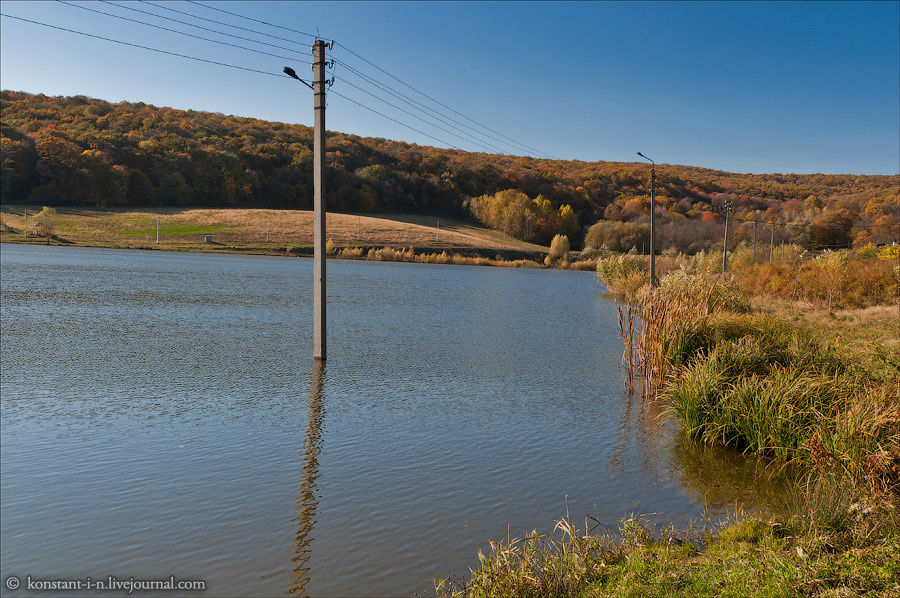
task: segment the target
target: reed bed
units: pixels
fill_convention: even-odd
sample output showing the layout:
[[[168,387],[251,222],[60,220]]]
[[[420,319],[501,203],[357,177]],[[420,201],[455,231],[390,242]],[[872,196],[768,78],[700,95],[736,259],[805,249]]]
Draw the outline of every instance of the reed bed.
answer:
[[[425,252],[417,253],[413,247],[401,248],[386,247],[365,249],[358,247],[347,247],[339,249],[333,246],[328,252],[338,258],[347,259],[359,259],[363,260],[439,264],[494,266],[520,268],[542,268],[538,262],[526,259],[512,260],[507,260],[500,258],[494,259],[477,256],[468,256],[445,251],[439,252]]]
[[[801,464],[823,475],[836,475],[860,491],[900,497],[900,366],[867,369],[860,361],[848,362],[815,338],[808,330],[768,315],[752,313],[749,302],[729,278],[692,274],[682,269],[663,277],[657,289],[646,284],[630,292],[627,307],[620,306],[620,329],[624,342],[625,384],[628,392],[635,392],[635,374],[644,397],[661,399],[668,409],[683,424],[690,435],[704,442],[724,444],[786,463]],[[613,259],[604,272],[627,280],[635,270],[627,256]]]

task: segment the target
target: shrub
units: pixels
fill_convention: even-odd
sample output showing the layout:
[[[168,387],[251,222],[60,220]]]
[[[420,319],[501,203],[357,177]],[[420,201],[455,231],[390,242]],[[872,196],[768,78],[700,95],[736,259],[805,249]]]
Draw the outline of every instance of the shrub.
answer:
[[[590,227],[585,238],[584,247],[595,249],[606,249],[619,252],[626,252],[636,247],[640,247],[642,242],[646,243],[649,238],[649,225],[626,222],[611,221],[607,220],[598,222]]]
[[[798,252],[788,256],[795,261],[757,264],[735,272],[735,277],[743,291],[748,294],[765,295],[788,299],[802,299],[817,303],[823,303],[830,309],[836,307],[862,307],[896,300],[900,291],[900,280],[895,262],[869,257],[870,251],[855,252],[841,251],[824,253],[810,260]]]
[[[725,281],[717,280],[702,275],[693,275],[682,269],[674,271],[660,279],[660,289],[664,295],[688,295],[697,300],[707,301],[708,305],[708,312],[712,313],[724,310],[743,313],[750,311],[750,304],[746,297],[740,293],[739,289]]]
[[[568,236],[558,234],[553,237],[550,246],[549,256],[554,259],[565,259],[568,255],[570,247]]]
[[[29,232],[29,236],[38,237],[46,237],[48,244],[55,231],[56,219],[56,210],[51,207],[44,206],[40,212],[30,217],[32,220],[32,227]]]
[[[646,260],[633,254],[624,254],[600,260],[597,265],[597,274],[607,286],[611,292],[629,297],[633,297],[641,286],[649,281],[649,266]]]
[[[877,256],[879,259],[896,262],[900,259],[900,246],[896,245],[884,247],[878,251]]]

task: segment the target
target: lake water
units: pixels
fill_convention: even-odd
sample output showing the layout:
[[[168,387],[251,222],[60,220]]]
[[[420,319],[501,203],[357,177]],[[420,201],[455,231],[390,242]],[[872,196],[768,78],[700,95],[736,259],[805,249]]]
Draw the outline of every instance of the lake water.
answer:
[[[324,368],[313,367],[311,335],[312,261],[305,259],[10,245],[0,250],[0,453],[2,577],[79,578],[175,578],[207,580],[207,595],[405,595],[434,593],[432,579],[466,571],[489,539],[548,529],[567,511],[577,523],[589,515],[611,530],[628,513],[649,513],[657,521],[684,524],[690,519],[721,516],[728,507],[758,508],[781,489],[761,464],[690,442],[656,408],[624,398],[616,306],[592,273],[329,260],[329,358]]]

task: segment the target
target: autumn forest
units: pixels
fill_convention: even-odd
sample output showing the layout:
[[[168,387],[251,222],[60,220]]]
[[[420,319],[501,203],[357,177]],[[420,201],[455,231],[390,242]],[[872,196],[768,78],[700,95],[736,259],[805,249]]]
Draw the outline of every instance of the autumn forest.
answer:
[[[312,131],[310,127],[137,103],[113,103],[81,96],[57,97],[2,91],[2,202],[109,208],[134,207],[253,207],[312,209]],[[443,149],[329,131],[327,138],[327,209],[338,212],[442,214],[475,221],[519,238],[547,245],[555,234],[567,234],[575,246],[642,251],[649,217],[649,169],[647,164],[544,159]],[[817,249],[896,241],[900,224],[900,175],[880,176],[807,174],[739,174],[701,168],[664,164],[656,167],[656,196],[661,248],[693,252],[721,243],[726,205],[733,205],[731,244],[751,238],[755,219],[758,233]]]

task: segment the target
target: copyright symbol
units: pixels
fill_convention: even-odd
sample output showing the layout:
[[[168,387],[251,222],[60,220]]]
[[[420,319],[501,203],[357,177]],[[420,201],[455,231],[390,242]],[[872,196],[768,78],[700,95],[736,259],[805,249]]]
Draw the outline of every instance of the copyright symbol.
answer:
[[[11,576],[6,579],[5,584],[8,589],[13,591],[18,589],[20,585],[20,581],[16,576]]]

